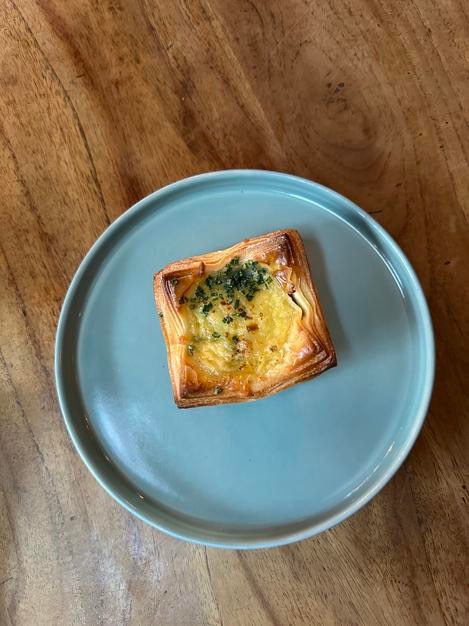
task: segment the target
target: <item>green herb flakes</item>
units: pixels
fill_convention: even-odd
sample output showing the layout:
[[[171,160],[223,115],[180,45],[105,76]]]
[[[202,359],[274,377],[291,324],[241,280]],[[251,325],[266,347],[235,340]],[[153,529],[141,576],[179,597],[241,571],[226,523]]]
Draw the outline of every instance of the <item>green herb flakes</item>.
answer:
[[[213,307],[213,304],[210,302],[205,304],[204,305],[201,309],[202,314],[206,316],[207,316],[210,311]]]
[[[204,290],[199,284],[195,292],[195,298],[200,301],[205,299],[206,297],[206,295]]]
[[[258,291],[268,288],[273,279],[268,269],[257,262],[252,260],[241,261],[239,257],[233,257],[224,268],[217,272],[208,275],[197,287],[191,297],[182,296],[179,301],[182,305],[188,301],[191,311],[198,306],[201,314],[206,316],[218,305],[225,307],[223,320],[224,324],[231,324],[234,317],[248,318],[248,312],[243,304],[252,301]]]

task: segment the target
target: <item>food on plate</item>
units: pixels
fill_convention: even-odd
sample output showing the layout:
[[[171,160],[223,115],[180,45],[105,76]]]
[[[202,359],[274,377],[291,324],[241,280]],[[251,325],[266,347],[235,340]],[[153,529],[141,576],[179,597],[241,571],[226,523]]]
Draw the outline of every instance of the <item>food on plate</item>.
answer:
[[[302,239],[295,229],[276,231],[240,242],[226,249],[174,262],[154,275],[154,295],[167,347],[169,369],[175,401],[180,408],[248,401],[268,396],[288,387],[311,378],[336,365],[336,356],[312,279]]]

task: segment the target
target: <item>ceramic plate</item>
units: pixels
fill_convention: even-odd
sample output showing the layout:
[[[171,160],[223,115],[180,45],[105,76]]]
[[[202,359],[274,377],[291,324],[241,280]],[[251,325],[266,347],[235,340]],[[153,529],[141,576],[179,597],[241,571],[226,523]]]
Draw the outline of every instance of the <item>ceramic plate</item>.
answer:
[[[297,177],[265,171],[225,171],[196,176],[171,185],[143,199],[108,228],[91,249],[75,275],[63,305],[56,340],[56,381],[61,408],[73,443],[95,478],[116,500],[141,519],[177,537],[216,546],[244,548],[273,546],[295,541],[325,530],[355,512],[380,490],[402,463],[422,426],[430,396],[434,370],[434,352],[431,324],[423,293],[412,268],[396,244],[374,220],[348,200],[329,189]],[[275,396],[250,403],[180,410],[173,403],[164,343],[153,300],[152,274],[173,260],[227,247],[241,239],[284,228],[297,228],[304,239],[312,271],[337,352],[338,367]]]

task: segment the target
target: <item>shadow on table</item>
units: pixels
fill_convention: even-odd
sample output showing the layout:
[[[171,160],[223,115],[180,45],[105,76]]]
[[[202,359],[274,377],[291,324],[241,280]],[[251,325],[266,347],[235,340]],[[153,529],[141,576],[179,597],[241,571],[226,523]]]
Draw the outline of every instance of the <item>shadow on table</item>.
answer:
[[[340,318],[340,315],[330,285],[330,281],[324,255],[319,240],[313,237],[309,236],[304,238],[304,243],[311,268],[311,272],[313,280],[318,292],[319,298],[326,322],[338,355],[345,355],[349,352],[350,346]]]

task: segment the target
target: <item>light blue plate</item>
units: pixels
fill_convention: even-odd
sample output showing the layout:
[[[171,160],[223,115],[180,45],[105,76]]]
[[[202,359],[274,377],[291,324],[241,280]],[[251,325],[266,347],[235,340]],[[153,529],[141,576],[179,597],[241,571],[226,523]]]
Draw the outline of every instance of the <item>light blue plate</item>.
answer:
[[[347,199],[322,186],[293,176],[263,171],[225,171],[197,176],[175,183],[143,199],[108,228],[91,249],[73,279],[62,310],[56,340],[56,380],[61,407],[70,436],[88,468],[103,487],[128,510],[158,528],[180,538],[216,546],[246,548],[274,546],[302,539],[331,527],[359,509],[384,486],[406,457],[424,421],[434,377],[434,348],[431,324],[424,296],[413,271],[400,249],[377,223]],[[254,403],[178,410],[172,398],[163,338],[155,311],[152,290],[152,274],[171,261],[228,246],[244,238],[283,228],[297,228],[305,241],[313,275],[337,351],[338,367],[277,395]]]

